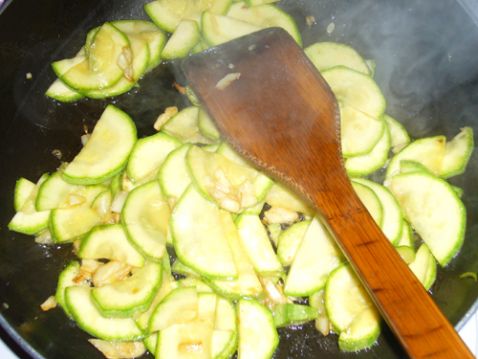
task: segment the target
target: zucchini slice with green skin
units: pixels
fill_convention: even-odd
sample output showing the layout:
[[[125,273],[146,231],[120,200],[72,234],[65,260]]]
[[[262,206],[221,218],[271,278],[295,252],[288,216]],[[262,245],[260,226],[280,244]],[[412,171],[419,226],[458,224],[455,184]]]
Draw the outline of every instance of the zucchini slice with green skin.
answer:
[[[162,193],[158,182],[155,180],[135,188],[129,193],[122,210],[121,219],[129,239],[143,254],[155,260],[159,260],[165,255],[166,243],[166,237],[168,229],[168,225],[171,212],[168,204]]]
[[[198,122],[198,118],[199,108],[194,106],[190,106],[182,110],[170,119],[162,126],[161,130],[173,137],[177,138],[183,142],[192,143],[201,143],[208,144],[210,141],[205,138],[199,133]]]
[[[97,288],[93,288],[91,294],[93,299],[99,310],[104,316],[111,317],[130,317],[135,313],[148,309],[155,295],[161,284],[162,270],[162,266],[160,262],[158,263],[149,261],[144,264],[144,266],[135,270],[132,275],[123,280]]]
[[[287,13],[274,5],[265,4],[248,7],[244,2],[239,2],[231,5],[227,13],[228,17],[252,24],[261,28],[274,27],[280,27],[289,33],[300,46],[302,45],[302,41],[299,29],[293,18]]]
[[[138,36],[147,42],[149,50],[149,60],[146,72],[157,66],[161,61],[161,53],[166,41],[166,35],[155,25],[151,22],[142,20],[118,20],[113,22],[113,25],[120,29],[124,33],[129,36],[130,35]]]
[[[78,252],[78,256],[83,259],[104,259],[115,260],[126,263],[134,267],[142,267],[144,264],[144,258],[133,246],[129,241],[122,226],[118,224],[113,224],[109,225],[96,226],[82,241]]]
[[[17,212],[21,210],[36,188],[36,184],[22,177],[16,181],[14,193],[14,208]]]
[[[345,44],[332,42],[318,42],[307,47],[304,51],[308,57],[319,71],[325,71],[337,66],[343,66],[364,74],[370,76],[371,72],[365,61],[358,53],[355,49]]]
[[[83,98],[83,95],[79,92],[65,84],[64,82],[57,78],[50,86],[45,93],[45,95],[58,101],[63,102],[73,102]],[[82,48],[75,57],[58,61],[52,63],[52,68],[56,75],[59,77],[66,73],[68,70],[82,62],[86,59],[85,54],[84,48]]]
[[[261,26],[254,25],[250,23],[232,18],[227,16],[216,15],[206,11],[202,14],[201,21],[201,25],[203,37],[208,44],[212,46],[216,46],[229,41],[248,34],[261,30]]]
[[[187,56],[190,52],[201,39],[201,35],[199,27],[196,21],[188,20],[181,20],[174,32],[166,44],[162,52],[162,58],[166,60],[171,60],[181,58]]]
[[[317,310],[318,315],[315,321],[315,328],[326,337],[330,333],[331,329],[331,324],[326,311],[325,302],[325,290],[323,289],[316,292],[309,296],[309,305]]]
[[[88,52],[88,57],[62,74],[57,73],[57,76],[68,86],[80,92],[95,90],[100,90],[112,86],[122,78],[124,71],[118,64],[119,57],[125,57],[124,52],[131,51],[129,42],[127,36],[110,23],[104,23],[95,34]]]
[[[159,333],[155,333],[146,337],[143,341],[144,344],[146,348],[153,356],[155,355],[157,346],[158,338]]]
[[[300,246],[310,224],[310,221],[303,221],[294,224],[282,232],[279,236],[277,250],[277,255],[282,265],[287,266],[291,265]]]
[[[67,287],[78,285],[74,280],[80,272],[80,263],[77,261],[72,261],[62,271],[59,276],[57,287],[55,294],[55,298],[57,302],[69,317],[71,317],[71,313],[70,313],[66,304],[65,297],[65,291]]]
[[[446,181],[427,173],[420,172],[402,174],[392,177],[390,184],[390,189],[399,203],[406,218],[427,245],[430,250],[441,266],[446,266],[459,251],[463,243],[466,224],[466,209],[454,190]]]
[[[265,198],[265,202],[269,204],[272,207],[277,207],[296,212],[302,213],[306,215],[313,216],[315,212],[309,204],[292,191],[284,186],[278,183],[274,183],[270,188]]]
[[[390,147],[390,137],[388,129],[385,129],[380,139],[372,150],[372,151],[364,155],[350,157],[345,160],[345,168],[350,177],[360,177],[369,175],[384,166],[387,161]]]
[[[341,141],[342,153],[344,157],[350,157],[367,154],[371,152],[381,138],[386,128],[384,121],[370,117],[364,113],[344,104],[339,105],[341,120]]]
[[[135,323],[133,319],[129,318],[112,318],[104,317],[97,309],[91,298],[91,288],[84,286],[72,286],[65,289],[65,298],[68,309],[78,326],[91,335],[101,339],[113,341],[114,340],[136,340],[141,339],[145,336]]]
[[[409,224],[404,220],[402,220],[402,226],[401,235],[399,239],[396,244],[397,248],[399,246],[404,246],[412,248],[414,248],[414,243],[415,241],[413,235],[412,230]]]
[[[274,308],[272,314],[274,319],[274,323],[276,327],[284,327],[292,325],[298,325],[316,319],[318,316],[318,310],[310,306],[297,304],[293,303],[286,303],[282,304],[277,304]]]
[[[390,116],[386,114],[383,117],[387,124],[390,133],[391,141],[392,153],[399,153],[402,149],[410,143],[410,137],[405,128],[400,122]]]
[[[429,290],[435,281],[436,277],[437,267],[435,259],[426,244],[422,244],[417,251],[415,255],[414,261],[409,264],[409,266],[412,271],[423,285],[427,291]]]
[[[151,316],[148,327],[148,332],[151,333],[163,330],[175,324],[187,323],[196,319],[198,314],[198,294],[195,288],[187,287],[179,288],[175,289],[166,296],[155,309]]]
[[[214,141],[216,141],[220,139],[220,134],[216,126],[213,121],[208,114],[204,109],[200,109],[199,111],[198,120],[198,127],[202,135]]]
[[[275,253],[268,237],[267,232],[258,215],[243,214],[236,219],[236,224],[242,246],[250,259],[256,271],[262,274],[275,274],[280,273],[284,270]]]
[[[16,213],[8,225],[9,230],[24,234],[30,235],[34,235],[49,227],[48,226],[50,215],[50,211],[32,212],[30,213],[21,211]]]
[[[286,280],[284,289],[285,295],[296,296],[306,296],[315,292],[324,287],[328,276],[343,261],[341,253],[331,236],[317,219],[313,219],[309,226],[295,257]]]
[[[253,266],[239,238],[239,235],[230,213],[225,211],[221,211],[220,216],[222,225],[224,230],[224,235],[228,242],[233,256],[234,263],[238,273],[237,278],[230,280],[213,280],[209,283],[213,289],[227,298],[236,299],[246,297],[259,297],[263,292],[263,288],[257,276]]]
[[[413,247],[405,246],[399,246],[395,247],[400,256],[408,265],[414,261],[416,256],[416,255],[415,251]]]
[[[160,331],[158,337],[158,341],[156,354],[156,358],[187,359],[185,358],[208,359],[212,357],[211,338],[212,338],[213,328],[211,324],[206,322],[196,321],[187,323],[175,324]]]
[[[229,301],[220,297],[217,297],[215,312],[215,317],[214,330],[212,336],[212,357],[215,359],[224,359],[229,358],[237,351],[238,334],[236,312],[234,305]]]
[[[226,12],[232,0],[156,0],[145,5],[144,10],[157,26],[162,29],[169,32],[174,32],[174,31],[183,19],[196,20],[200,18],[202,12],[208,10],[213,13],[222,14]]]
[[[368,186],[357,182],[353,181],[352,186],[355,191],[357,195],[372,217],[377,225],[381,227],[383,223],[384,213],[383,206],[378,196],[374,190]]]
[[[447,142],[445,149],[445,152],[439,173],[440,177],[449,178],[461,174],[465,171],[467,165],[474,148],[473,128],[469,127],[464,127],[459,134],[454,137],[451,141]]]
[[[401,237],[401,233],[403,225],[402,224],[403,219],[400,207],[397,201],[387,188],[375,182],[365,179],[353,179],[353,182],[362,184],[374,191],[382,206],[382,214],[383,212],[381,228],[386,237],[389,239],[392,244],[397,244]]]
[[[186,161],[186,156],[189,150],[190,146],[189,144],[185,144],[170,153],[160,167],[158,177],[163,193],[175,203],[180,198],[191,183],[191,179]]]
[[[124,112],[112,105],[108,105],[98,121],[93,131],[89,140],[72,162],[68,164],[64,171],[63,176],[66,181],[73,184],[96,184],[101,183],[112,177],[121,171],[126,164],[130,153],[136,141],[136,128],[134,123],[130,117]]]
[[[223,225],[219,208],[213,203],[207,200],[196,190],[194,186],[190,186],[186,191],[174,208],[171,219],[171,227],[173,238],[174,248],[179,259],[185,264],[202,275],[209,277],[222,278],[232,278],[237,276],[237,270],[233,260],[233,254],[225,235],[225,230]]]
[[[343,66],[337,66],[322,73],[322,75],[334,93],[338,101],[359,111],[363,112],[372,118],[379,119],[385,113],[386,101],[380,89],[374,80],[368,76]]]
[[[128,161],[126,172],[129,178],[134,182],[139,182],[150,179],[155,177],[161,165],[169,154],[175,149],[181,145],[180,141],[164,133],[159,132],[153,135],[139,139],[135,144]]]
[[[434,137],[429,137],[416,140],[412,142],[398,153],[391,159],[386,171],[386,179],[389,179],[400,172],[400,163],[404,160],[415,161],[421,164],[433,174],[438,174],[441,168],[445,154],[446,146],[446,140],[445,136],[436,136]]]
[[[87,205],[82,205],[69,208],[61,208],[53,210],[51,212],[49,224],[49,228],[55,242],[58,243],[67,243],[86,235],[90,230],[101,222],[101,218],[98,213]]]
[[[354,274],[349,265],[344,265],[339,267],[331,273],[327,281],[325,292],[325,302],[328,316],[332,323],[335,331],[339,333],[339,349],[346,351],[356,351],[368,348],[375,342],[380,333],[380,318],[368,295]]]
[[[238,359],[254,358],[261,359],[271,358],[279,342],[279,337],[274,324],[274,320],[270,311],[264,306],[255,301],[247,300],[240,300],[237,306],[239,322],[239,334]]]

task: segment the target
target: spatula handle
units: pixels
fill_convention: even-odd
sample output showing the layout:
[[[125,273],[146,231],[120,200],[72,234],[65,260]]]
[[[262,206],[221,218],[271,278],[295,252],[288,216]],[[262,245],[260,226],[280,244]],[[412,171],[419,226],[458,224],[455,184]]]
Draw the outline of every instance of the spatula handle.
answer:
[[[398,338],[411,358],[474,358],[462,340],[418,280],[385,237],[357,196],[350,184],[343,184],[340,192],[334,191],[327,193],[316,193],[314,200],[326,218],[330,228],[337,238],[337,242],[347,257],[370,294],[380,312],[392,330],[396,333]],[[329,196],[324,203],[324,195]]]

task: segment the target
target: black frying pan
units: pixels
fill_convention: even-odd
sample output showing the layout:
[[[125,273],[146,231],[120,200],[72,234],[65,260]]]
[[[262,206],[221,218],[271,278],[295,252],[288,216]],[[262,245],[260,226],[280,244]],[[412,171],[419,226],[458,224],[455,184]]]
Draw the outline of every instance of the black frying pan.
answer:
[[[107,1],[14,0],[0,16],[0,218],[0,323],[3,328],[2,338],[12,344],[20,357],[47,358],[102,358],[100,354],[87,343],[88,336],[82,332],[58,309],[45,313],[40,310],[39,304],[54,292],[59,271],[71,257],[69,248],[40,247],[29,237],[9,232],[6,226],[13,214],[13,190],[15,181],[20,175],[35,180],[45,171],[54,171],[60,163],[50,152],[59,148],[68,162],[79,149],[83,125],[92,126],[108,102],[114,102],[136,120],[140,136],[150,134],[155,117],[168,105],[186,106],[186,102],[172,87],[175,70],[173,65],[161,65],[141,80],[139,89],[110,101],[82,101],[76,104],[58,104],[44,97],[43,93],[55,77],[48,64],[54,60],[74,55],[82,44],[87,30],[108,20],[128,18],[147,18],[141,7],[146,1],[111,0]],[[478,132],[478,25],[459,2],[452,0],[390,0],[386,1],[362,0],[285,0],[279,4],[295,17],[301,29],[305,46],[320,40],[342,41],[349,44],[377,62],[376,78],[388,101],[388,113],[404,122],[413,137],[443,134],[454,136],[462,126],[471,125]],[[468,217],[466,240],[461,252],[446,269],[440,271],[432,291],[435,299],[448,318],[459,328],[475,310],[478,296],[478,283],[458,277],[464,272],[478,272],[478,156],[475,152],[466,174],[452,179],[452,183],[463,188]],[[276,358],[332,358],[343,357],[400,358],[406,356],[386,327],[373,350],[356,354],[346,354],[338,352],[336,336],[323,338],[309,324],[299,329],[280,330],[282,339]],[[315,17],[317,25],[308,28],[304,20],[309,14]],[[326,28],[333,21],[336,29],[330,36],[326,32]],[[34,77],[30,80],[26,79],[27,72]]]

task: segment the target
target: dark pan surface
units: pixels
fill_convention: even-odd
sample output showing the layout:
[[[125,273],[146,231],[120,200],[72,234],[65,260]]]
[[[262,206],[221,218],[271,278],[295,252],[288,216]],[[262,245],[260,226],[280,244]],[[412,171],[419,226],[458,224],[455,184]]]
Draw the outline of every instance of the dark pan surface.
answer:
[[[13,214],[13,190],[16,178],[23,176],[35,181],[44,171],[54,171],[60,163],[50,152],[60,148],[67,162],[79,149],[83,125],[92,126],[108,102],[113,102],[130,114],[137,123],[140,135],[150,134],[155,117],[169,104],[186,105],[172,87],[174,67],[169,65],[160,66],[142,80],[139,89],[110,101],[82,101],[76,104],[61,105],[46,98],[42,95],[55,76],[48,66],[51,61],[73,55],[82,44],[86,30],[107,20],[126,18],[146,18],[142,8],[145,1],[110,0],[106,1],[14,0],[0,17],[0,323],[6,332],[15,337],[18,344],[13,344],[20,357],[49,358],[102,358],[85,340],[89,337],[76,328],[59,309],[46,313],[41,312],[39,304],[54,292],[58,273],[71,256],[69,248],[47,248],[34,244],[32,238],[9,232],[6,226]],[[376,78],[388,101],[388,113],[404,122],[413,138],[442,133],[452,137],[464,125],[478,126],[478,28],[459,4],[451,0],[418,1],[398,0],[381,1],[367,0],[305,1],[304,0],[281,1],[281,6],[293,14],[302,30],[305,45],[321,40],[341,41],[352,45],[368,58],[377,60]],[[469,279],[458,279],[461,272],[478,271],[478,190],[478,154],[474,153],[466,174],[452,179],[452,183],[464,189],[464,201],[468,211],[468,225],[465,243],[461,252],[445,270],[440,270],[437,282],[432,290],[435,299],[448,318],[455,324],[471,313],[478,296],[478,284]],[[312,325],[306,325],[303,329],[281,330],[282,339],[276,358],[345,357],[400,358],[405,356],[388,330],[384,328],[379,344],[370,351],[357,354],[338,353],[335,336],[324,338],[315,332]],[[309,27],[304,23],[306,15],[314,15],[318,25]],[[325,31],[330,22],[335,22],[335,31],[329,36]],[[30,81],[25,78],[28,71],[34,76]]]

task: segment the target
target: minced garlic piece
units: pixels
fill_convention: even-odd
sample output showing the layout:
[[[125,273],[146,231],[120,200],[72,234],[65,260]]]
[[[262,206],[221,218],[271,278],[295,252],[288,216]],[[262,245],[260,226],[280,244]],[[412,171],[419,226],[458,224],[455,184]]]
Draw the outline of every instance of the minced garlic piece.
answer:
[[[51,296],[47,298],[40,306],[43,311],[47,311],[52,309],[56,307],[57,306],[57,302],[55,296]]]
[[[171,118],[178,113],[178,108],[175,106],[169,106],[171,107],[167,107],[163,113],[159,115],[153,126],[155,130],[160,131],[163,125]]]

